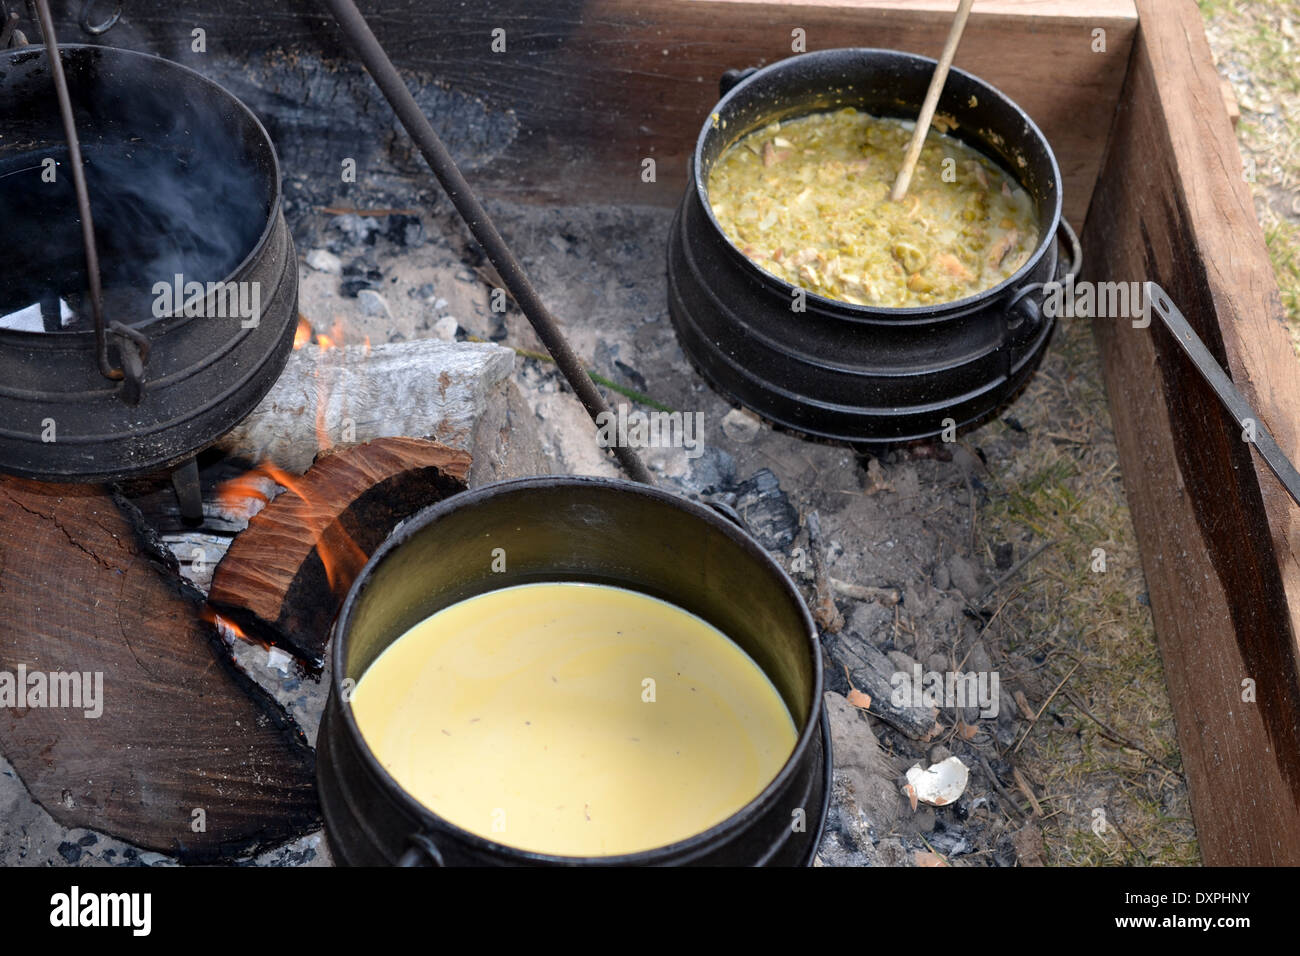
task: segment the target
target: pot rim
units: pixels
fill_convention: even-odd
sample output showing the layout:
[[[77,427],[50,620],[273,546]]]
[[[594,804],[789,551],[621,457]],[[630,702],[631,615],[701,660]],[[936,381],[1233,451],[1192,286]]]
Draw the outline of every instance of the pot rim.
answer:
[[[995,286],[960,299],[928,305],[901,307],[864,306],[828,297],[789,282],[765,270],[746,256],[725,233],[714,216],[708,196],[707,184],[701,174],[705,144],[715,129],[715,120],[734,99],[751,92],[753,86],[778,82],[782,73],[809,57],[818,59],[881,56],[922,64],[932,69],[938,61],[921,55],[888,48],[860,47],[839,47],[792,55],[764,66],[737,83],[715,103],[706,116],[690,159],[689,170],[695,194],[711,227],[726,245],[728,252],[765,285],[773,285],[788,301],[795,289],[802,290],[810,303],[830,312],[830,319],[858,324],[885,319],[935,318],[967,313],[985,306],[1022,285],[1054,243],[1063,208],[1063,186],[1059,164],[1048,140],[1022,107],[997,88],[973,74],[952,65],[950,72],[975,85],[990,97],[1003,102],[1015,112],[1025,128],[1025,138],[1039,140],[1050,165],[1054,196],[1050,228],[1041,231],[1034,251],[1016,272]],[[734,139],[724,149],[734,145]]]
[[[256,114],[237,96],[220,84],[192,68],[160,56],[124,48],[82,43],[60,43],[59,48],[61,61],[64,51],[93,51],[97,54],[117,55],[140,62],[151,61],[165,69],[177,70],[210,89],[235,107],[235,111],[251,121],[253,129],[269,154],[273,184],[265,223],[259,236],[242,260],[217,282],[229,282],[248,271],[261,256],[269,241],[283,202],[281,168],[273,140]],[[0,343],[12,336],[13,344],[25,347],[46,343],[51,347],[65,347],[69,344],[95,340],[94,328],[73,331],[35,332],[12,329],[0,329]],[[130,327],[143,333],[160,327],[170,331],[204,316],[184,316],[183,308],[163,316],[152,316]],[[13,65],[23,62],[24,58],[45,58],[48,54],[43,44],[36,42],[27,46],[0,52],[9,55],[8,64]],[[235,339],[245,338],[251,330],[238,327]]]
[[[592,476],[529,476],[492,482],[451,496],[401,522],[375,551],[355,579],[342,606],[334,630],[331,658],[330,690],[347,733],[356,743],[361,764],[401,804],[404,811],[419,821],[419,832],[444,832],[478,849],[515,856],[524,862],[570,865],[629,866],[653,863],[665,855],[688,854],[739,830],[747,819],[766,810],[798,772],[800,761],[821,730],[823,719],[823,679],[820,643],[810,611],[785,569],[742,528],[709,507],[677,493],[623,479]],[[447,514],[510,493],[541,488],[591,488],[596,487],[641,496],[682,509],[721,531],[748,555],[775,575],[778,583],[797,608],[804,628],[813,681],[808,712],[789,757],[778,772],[753,799],[713,826],[677,842],[630,853],[591,857],[558,855],[527,850],[497,842],[457,826],[419,802],[387,772],[370,749],[353,716],[351,706],[343,698],[346,638],[352,610],[376,567],[412,537]]]

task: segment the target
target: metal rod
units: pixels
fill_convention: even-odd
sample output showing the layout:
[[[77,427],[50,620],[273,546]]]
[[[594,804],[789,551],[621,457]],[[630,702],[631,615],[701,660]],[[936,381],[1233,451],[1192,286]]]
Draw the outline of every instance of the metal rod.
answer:
[[[586,370],[565,339],[554,317],[543,303],[520,265],[485,211],[352,0],[324,0],[405,129],[416,144],[455,207],[503,281],[594,422],[610,410]],[[628,475],[639,483],[655,483],[634,449],[616,443],[612,449]]]
[[[106,327],[103,315],[101,278],[94,234],[94,227],[70,97],[47,0],[31,0],[44,39],[69,152],[69,158],[80,221],[95,331],[97,358],[100,372],[108,379],[121,380],[123,372],[112,367],[108,360]]]
[[[1253,444],[1272,472],[1295,502],[1300,505],[1300,473],[1277,444],[1274,438],[1164,290],[1156,283],[1149,281],[1145,283],[1147,301],[1180,347],[1188,357],[1223,405],[1241,427],[1253,429]]]

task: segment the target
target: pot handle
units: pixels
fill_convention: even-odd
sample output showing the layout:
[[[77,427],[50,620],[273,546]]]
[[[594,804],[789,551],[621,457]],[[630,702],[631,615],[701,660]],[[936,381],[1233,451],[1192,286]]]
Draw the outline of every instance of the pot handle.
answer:
[[[150,355],[150,343],[148,338],[138,331],[114,320],[109,326],[109,332],[117,339],[121,359],[122,383],[119,390],[119,394],[123,401],[132,406],[138,405],[143,394],[144,382],[144,371]]]
[[[724,96],[739,83],[757,71],[757,66],[739,69],[728,69],[721,76],[719,80],[719,96]]]
[[[397,865],[401,867],[441,867],[445,866],[442,856],[437,846],[429,835],[422,832],[417,832],[409,836],[407,841],[408,847],[399,859]]]
[[[1040,324],[1043,318],[1041,303],[1032,294],[1043,290],[1046,283],[1032,283],[1018,289],[1008,302],[1005,312],[1006,319],[1005,330],[1009,333],[1017,329],[1026,321],[1033,326]],[[1076,233],[1065,219],[1060,218],[1055,239],[1069,249],[1070,259],[1068,269],[1056,281],[1064,282],[1069,277],[1078,275],[1082,266],[1083,254],[1081,244]]]

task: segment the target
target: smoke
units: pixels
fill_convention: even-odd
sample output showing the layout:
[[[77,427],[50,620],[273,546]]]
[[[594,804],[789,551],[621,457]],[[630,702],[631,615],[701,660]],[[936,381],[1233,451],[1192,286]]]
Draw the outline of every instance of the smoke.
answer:
[[[182,275],[186,281],[210,282],[224,279],[251,251],[267,222],[273,186],[268,158],[244,141],[243,116],[188,75],[179,81],[145,60],[134,73],[68,70],[100,260],[106,318],[133,325],[150,319],[153,284]],[[0,284],[0,327],[88,329],[93,321],[86,291],[87,281],[69,159],[60,127],[52,88],[44,98],[31,94],[18,106],[48,113],[39,117],[44,148],[0,155],[0,258],[5,278]],[[42,163],[50,156],[56,161],[54,183]]]

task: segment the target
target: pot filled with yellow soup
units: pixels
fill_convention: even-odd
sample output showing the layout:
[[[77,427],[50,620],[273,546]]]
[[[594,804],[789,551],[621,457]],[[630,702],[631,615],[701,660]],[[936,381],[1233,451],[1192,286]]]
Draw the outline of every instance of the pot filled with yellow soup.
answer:
[[[705,118],[691,159],[689,185],[670,231],[668,251],[669,308],[682,347],[714,387],[776,423],[813,435],[855,442],[896,442],[930,437],[983,419],[1011,399],[1037,366],[1054,324],[1042,309],[1044,284],[1058,277],[1057,231],[1071,248],[1069,272],[1079,269],[1078,243],[1061,217],[1061,175],[1050,145],[1028,115],[996,88],[957,68],[950,71],[906,197],[897,203],[889,196],[934,68],[934,60],[894,50],[834,49],[798,55],[758,70],[728,71],[721,83],[723,97]]]
[[[782,568],[735,521],[697,502],[661,490],[613,479],[550,477],[513,480],[466,492],[425,510],[396,529],[359,575],[340,612],[332,652],[331,692],[318,739],[318,784],[330,847],[337,862],[353,865],[809,865],[816,850],[829,796],[830,741],[822,709],[820,654],[810,613]]]

